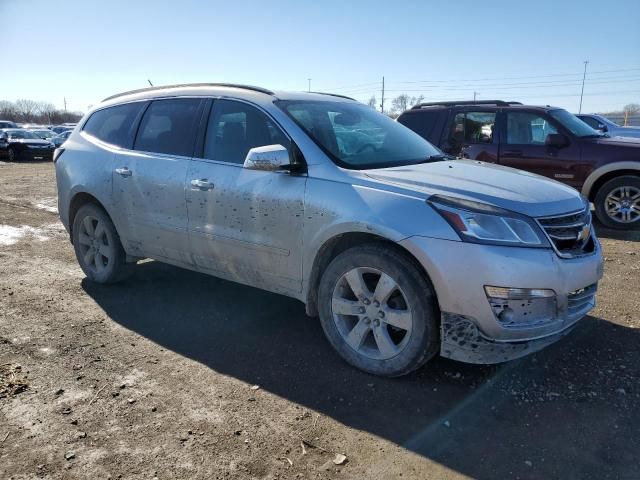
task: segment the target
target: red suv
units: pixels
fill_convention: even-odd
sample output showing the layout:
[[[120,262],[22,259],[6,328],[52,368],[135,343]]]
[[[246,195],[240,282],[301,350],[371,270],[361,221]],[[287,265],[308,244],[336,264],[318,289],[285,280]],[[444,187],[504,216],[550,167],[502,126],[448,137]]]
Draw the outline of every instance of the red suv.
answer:
[[[505,165],[545,176],[567,184],[577,189],[594,204],[598,219],[608,227],[625,229],[640,228],[640,139],[621,137],[610,137],[595,130],[572,114],[563,109],[549,106],[527,106],[517,102],[493,101],[422,103],[399,115],[398,121],[447,153],[460,157]]]

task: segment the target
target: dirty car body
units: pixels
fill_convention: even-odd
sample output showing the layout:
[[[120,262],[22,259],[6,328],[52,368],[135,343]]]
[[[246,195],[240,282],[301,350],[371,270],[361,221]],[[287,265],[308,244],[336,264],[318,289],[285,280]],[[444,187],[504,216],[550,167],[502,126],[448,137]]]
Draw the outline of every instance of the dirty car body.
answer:
[[[477,161],[449,161],[417,134],[352,100],[324,94],[271,92],[260,88],[211,84],[146,89],[110,98],[89,112],[55,155],[60,217],[74,242],[79,262],[89,277],[100,282],[119,252],[107,250],[108,236],[95,240],[90,231],[101,225],[101,213],[88,217],[88,231],[76,217],[88,203],[105,210],[129,263],[145,257],[296,298],[306,304],[309,315],[320,315],[329,340],[347,361],[374,374],[399,375],[418,367],[436,353],[464,362],[495,363],[523,356],[563,337],[594,306],[597,284],[602,275],[602,255],[592,224],[588,204],[573,188],[528,173]],[[411,352],[415,338],[438,347]],[[424,329],[423,315],[437,330]],[[372,252],[383,252],[379,262],[371,259]],[[423,295],[414,293],[416,285],[423,285]]]

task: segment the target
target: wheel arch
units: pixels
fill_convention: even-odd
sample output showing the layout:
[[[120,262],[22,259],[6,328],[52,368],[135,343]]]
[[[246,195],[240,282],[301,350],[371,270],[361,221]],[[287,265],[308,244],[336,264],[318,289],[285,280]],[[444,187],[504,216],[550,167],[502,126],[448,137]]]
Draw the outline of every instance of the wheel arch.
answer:
[[[625,162],[617,162],[602,166],[591,173],[587,178],[580,192],[592,202],[594,201],[598,191],[605,183],[617,177],[630,175],[640,177],[640,161],[635,162],[631,161]]]
[[[75,217],[81,207],[89,203],[94,204],[103,209],[111,219],[113,222],[113,218],[100,200],[98,200],[95,196],[83,191],[81,191],[74,194],[70,202],[68,211],[69,233],[72,244],[73,242],[73,225]]]
[[[347,232],[335,235],[324,242],[316,253],[307,283],[306,299],[305,300],[307,315],[314,317],[318,316],[318,290],[322,274],[334,258],[341,253],[354,246],[373,243],[386,246],[400,253],[413,262],[428,282],[432,284],[429,274],[422,265],[411,252],[396,242],[385,237],[374,233],[360,232]]]

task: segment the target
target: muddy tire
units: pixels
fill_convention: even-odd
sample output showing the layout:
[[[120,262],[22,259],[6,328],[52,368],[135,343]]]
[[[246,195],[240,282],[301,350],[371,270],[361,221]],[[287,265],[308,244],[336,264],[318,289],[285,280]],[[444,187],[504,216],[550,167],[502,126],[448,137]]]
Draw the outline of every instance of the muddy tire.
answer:
[[[350,364],[369,373],[382,376],[393,377],[404,375],[422,366],[439,351],[439,314],[436,297],[431,283],[408,255],[382,244],[369,244],[348,249],[333,259],[322,275],[318,293],[320,320],[328,340],[340,355]]]
[[[599,221],[607,227],[615,229],[636,229],[640,228],[640,177],[630,175],[626,175],[610,180],[600,187],[594,200],[596,215]]]
[[[114,283],[122,280],[131,273],[131,265],[126,264],[126,255],[115,227],[108,214],[100,207],[94,204],[86,204],[79,209],[74,219],[72,233],[74,249],[78,262],[88,279],[94,282],[102,284]]]

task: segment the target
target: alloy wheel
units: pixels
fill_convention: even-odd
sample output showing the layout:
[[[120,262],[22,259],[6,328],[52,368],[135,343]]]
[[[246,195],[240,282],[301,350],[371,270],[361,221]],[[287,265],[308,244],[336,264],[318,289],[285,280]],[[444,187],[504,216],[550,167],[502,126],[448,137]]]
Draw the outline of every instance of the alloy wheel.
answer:
[[[606,197],[604,204],[606,213],[613,221],[626,224],[635,222],[640,219],[640,189],[633,186],[622,186],[612,190]]]
[[[379,269],[367,267],[358,267],[350,270],[340,277],[333,291],[331,310],[334,322],[344,341],[355,351],[369,358],[377,360],[387,360],[399,354],[408,344],[413,325],[413,315],[405,294],[394,279]]]
[[[86,267],[96,273],[102,273],[109,265],[113,260],[115,253],[114,248],[110,241],[103,224],[97,218],[90,216],[85,216],[80,226],[80,230],[78,239],[81,257]]]

